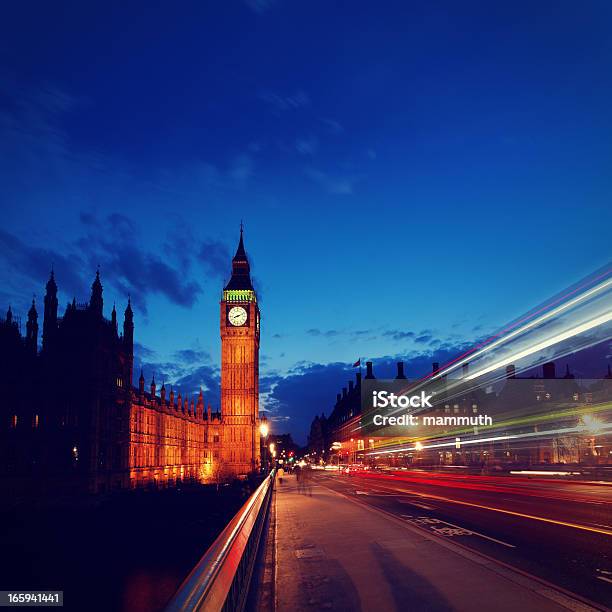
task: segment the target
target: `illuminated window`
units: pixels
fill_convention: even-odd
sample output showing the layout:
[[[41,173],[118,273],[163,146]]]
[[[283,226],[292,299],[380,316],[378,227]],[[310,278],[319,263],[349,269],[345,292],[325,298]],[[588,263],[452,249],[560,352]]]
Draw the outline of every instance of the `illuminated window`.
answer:
[[[118,377],[116,380],[116,384],[118,388],[122,388],[123,386],[123,381],[121,377]]]
[[[18,417],[17,415],[13,415],[11,421],[11,427],[16,429],[18,421]]]
[[[39,416],[40,415],[36,414],[33,416],[33,420],[32,424],[33,428],[38,428],[39,424]]]

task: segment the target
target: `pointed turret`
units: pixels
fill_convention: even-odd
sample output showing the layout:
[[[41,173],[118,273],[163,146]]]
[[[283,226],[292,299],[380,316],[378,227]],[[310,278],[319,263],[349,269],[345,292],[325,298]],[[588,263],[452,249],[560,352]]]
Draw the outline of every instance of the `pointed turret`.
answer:
[[[37,351],[38,321],[38,316],[35,305],[35,301],[33,298],[31,307],[28,312],[28,320],[26,326],[26,348],[30,354],[36,355]]]
[[[154,375],[153,375],[150,387],[150,392],[152,397],[155,397],[156,395],[156,384],[155,380]]]
[[[92,289],[91,298],[89,306],[90,310],[102,318],[103,306],[103,299],[102,295],[103,289],[100,279],[100,272],[98,267],[94,281],[92,284]]]
[[[225,288],[226,291],[231,290],[247,290],[254,291],[250,276],[250,268],[246,252],[244,247],[243,234],[243,227],[241,223],[239,243],[235,255],[232,260],[232,275],[228,283]]]
[[[166,398],[166,392],[165,383],[166,382],[162,381],[162,386],[160,390],[160,396],[163,404],[165,404]]]
[[[113,303],[113,307],[111,315],[111,322],[113,326],[115,332],[117,332],[118,328],[117,323],[117,315],[116,310],[115,303]]]
[[[142,368],[141,367],[141,371],[139,379],[139,393],[141,396],[144,395],[144,389],[145,381]]]
[[[131,306],[131,300],[128,295],[128,303],[124,313],[123,332],[123,341],[127,357],[127,366],[128,370],[127,375],[129,380],[132,380],[133,370],[133,341],[134,333],[133,312]]]
[[[6,323],[9,325],[11,325],[13,321],[13,317],[12,310],[11,306],[9,305],[6,316]]]
[[[50,277],[46,285],[46,293],[44,299],[43,332],[43,350],[48,349],[52,341],[53,336],[57,327],[57,312],[58,306],[57,291],[57,287],[54,276],[54,270],[51,268]]]

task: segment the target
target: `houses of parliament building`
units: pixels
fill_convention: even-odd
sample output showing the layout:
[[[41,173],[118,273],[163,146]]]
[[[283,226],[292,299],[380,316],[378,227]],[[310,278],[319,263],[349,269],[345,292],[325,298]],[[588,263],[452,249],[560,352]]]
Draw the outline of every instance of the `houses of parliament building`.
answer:
[[[38,314],[34,301],[28,313],[24,338],[9,306],[5,321],[0,321],[0,366],[6,385],[0,405],[0,490],[9,496],[86,493],[100,493],[116,489],[172,486],[183,481],[210,482],[226,476],[243,476],[260,468],[258,395],[260,316],[256,293],[253,287],[241,229],[239,245],[232,261],[232,276],[223,290],[220,306],[221,358],[221,406],[214,413],[200,391],[196,398],[168,392],[164,384],[158,390],[154,378],[147,388],[141,371],[138,388],[132,386],[134,363],[134,313],[129,299],[120,329],[114,306],[109,320],[103,316],[103,289],[98,270],[92,286],[89,303],[69,303],[62,317],[58,316],[58,288],[52,271],[46,286],[42,327],[42,347],[38,348]]]

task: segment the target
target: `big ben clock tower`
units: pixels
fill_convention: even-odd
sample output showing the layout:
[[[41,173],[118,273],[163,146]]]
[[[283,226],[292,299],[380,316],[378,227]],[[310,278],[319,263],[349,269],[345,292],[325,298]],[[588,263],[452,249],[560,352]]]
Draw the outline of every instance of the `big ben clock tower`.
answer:
[[[230,471],[237,475],[244,475],[259,468],[260,458],[258,423],[260,313],[257,302],[257,297],[250,278],[250,269],[243,242],[243,229],[241,224],[240,239],[236,253],[232,261],[232,276],[223,291],[223,295],[220,305],[220,325],[222,352],[221,361],[221,410],[223,426],[223,458]]]

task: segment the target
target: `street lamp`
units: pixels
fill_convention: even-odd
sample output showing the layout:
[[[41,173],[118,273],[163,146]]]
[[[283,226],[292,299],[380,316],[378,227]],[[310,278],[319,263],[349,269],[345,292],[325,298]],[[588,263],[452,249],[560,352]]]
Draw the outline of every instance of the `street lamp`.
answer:
[[[264,473],[268,472],[267,471],[267,446],[266,439],[269,433],[269,428],[267,423],[265,417],[261,421],[259,428],[259,432],[263,440],[263,445],[264,455],[263,459]]]
[[[590,432],[596,434],[602,429],[603,423],[600,419],[590,414],[586,414],[582,416],[582,423],[584,428]]]

